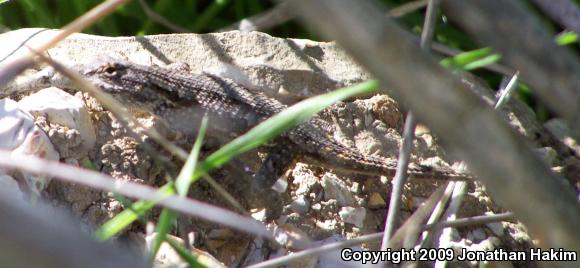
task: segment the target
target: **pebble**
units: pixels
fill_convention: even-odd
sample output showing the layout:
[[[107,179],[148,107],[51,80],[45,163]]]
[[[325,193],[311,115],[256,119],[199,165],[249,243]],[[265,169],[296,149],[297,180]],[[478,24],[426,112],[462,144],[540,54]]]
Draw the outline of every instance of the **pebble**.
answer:
[[[292,211],[296,212],[300,214],[304,214],[304,213],[308,212],[310,204],[309,200],[304,196],[303,195],[299,195],[295,200],[294,199],[290,205],[292,210]]]
[[[370,195],[368,202],[368,207],[372,209],[384,208],[386,207],[386,203],[385,201],[380,194],[375,192]]]
[[[335,174],[327,173],[322,177],[322,186],[324,190],[324,197],[326,201],[333,199],[337,202],[338,206],[353,206],[356,201],[349,189],[344,182],[338,179]]]
[[[350,223],[360,228],[364,227],[364,220],[366,216],[366,209],[361,207],[353,208],[355,207],[342,207],[339,212],[340,217],[343,222]]]

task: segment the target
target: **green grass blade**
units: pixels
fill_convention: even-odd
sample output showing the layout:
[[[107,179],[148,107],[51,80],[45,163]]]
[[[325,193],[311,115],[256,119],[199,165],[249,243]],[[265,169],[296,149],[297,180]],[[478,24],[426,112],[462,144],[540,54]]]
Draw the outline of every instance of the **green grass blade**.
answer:
[[[578,40],[578,34],[575,32],[566,32],[556,36],[556,42],[557,44],[562,46],[572,44],[577,42]]]
[[[178,195],[183,197],[187,196],[189,188],[192,182],[190,179],[194,171],[205,134],[208,122],[208,118],[207,115],[203,117],[197,137],[191,152],[186,162],[180,172],[176,180],[175,187]],[[157,235],[152,244],[149,257],[151,262],[152,262],[160,247],[163,241],[166,241],[167,234],[175,222],[177,214],[172,210],[165,208],[160,215],[156,230]],[[186,252],[185,254],[190,254]]]
[[[176,189],[179,195],[183,197],[187,195],[189,188],[193,181],[191,179],[197,165],[198,158],[199,154],[205,134],[208,122],[208,118],[207,115],[203,117],[198,133],[197,137],[191,152],[186,162],[180,172],[176,180]]]
[[[166,240],[167,234],[171,229],[174,223],[177,216],[175,212],[169,209],[163,209],[159,218],[158,223],[156,227],[156,236],[152,244],[151,249],[149,255],[149,259],[150,263],[152,263],[162,243]]]
[[[194,268],[205,268],[206,266],[198,262],[196,257],[192,255],[184,248],[177,242],[170,238],[166,239],[166,240],[173,249],[177,252],[179,256],[189,264],[189,267]]]
[[[142,215],[149,210],[155,206],[155,202],[149,201],[140,201],[134,203],[131,209],[126,209],[105,223],[95,232],[95,236],[97,240],[103,241],[109,239],[124,229],[136,220]],[[158,191],[158,197],[163,198],[175,194],[174,186],[171,182],[161,187]]]
[[[467,70],[471,70],[485,66],[490,64],[497,63],[502,57],[498,54],[492,53],[491,48],[483,48],[461,53],[456,55],[452,57],[446,58],[439,62],[445,67],[452,69]]]

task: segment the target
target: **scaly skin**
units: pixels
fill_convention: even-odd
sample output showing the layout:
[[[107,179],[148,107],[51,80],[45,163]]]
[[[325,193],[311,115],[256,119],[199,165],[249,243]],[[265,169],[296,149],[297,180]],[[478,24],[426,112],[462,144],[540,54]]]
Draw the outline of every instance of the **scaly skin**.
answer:
[[[90,81],[105,91],[115,96],[126,105],[148,111],[165,120],[169,127],[186,134],[195,134],[200,116],[207,112],[211,121],[210,133],[213,131],[238,135],[286,108],[284,104],[259,92],[252,91],[228,79],[206,74],[191,74],[183,70],[169,69],[152,66],[144,66],[118,60],[113,60],[82,66],[82,74]],[[325,130],[324,123],[320,119],[314,118],[288,131],[282,135],[298,152],[305,154],[332,168],[369,174],[394,175],[397,165],[396,160],[364,155],[352,148],[344,146],[331,138],[331,134]],[[471,180],[470,174],[456,172],[452,170],[411,164],[407,172],[413,178],[423,178],[445,180]],[[274,165],[278,167],[273,172],[278,174],[284,165]]]

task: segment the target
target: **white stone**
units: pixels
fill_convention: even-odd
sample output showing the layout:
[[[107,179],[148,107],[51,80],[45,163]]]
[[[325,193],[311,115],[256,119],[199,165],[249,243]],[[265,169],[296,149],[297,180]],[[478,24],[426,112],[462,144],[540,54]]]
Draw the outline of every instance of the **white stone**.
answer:
[[[347,223],[350,223],[360,228],[364,227],[364,220],[366,216],[366,209],[361,207],[353,208],[355,207],[342,207],[339,212],[339,217],[340,215],[341,220]]]
[[[335,174],[327,173],[322,177],[322,186],[324,190],[324,197],[326,201],[333,199],[337,201],[338,206],[353,206],[356,201],[353,196],[346,184],[342,181],[337,178]]]
[[[309,206],[310,204],[308,199],[304,196],[300,195],[294,200],[292,202],[290,205],[292,210],[300,214],[304,214],[304,213],[308,212]]]
[[[83,101],[76,97],[58,88],[52,87],[41,90],[34,94],[23,98],[18,104],[20,108],[33,114],[37,113],[45,115],[50,122],[59,124],[69,128],[78,130],[82,137],[84,149],[89,149],[94,146],[96,139],[95,129],[94,129],[91,118]]]

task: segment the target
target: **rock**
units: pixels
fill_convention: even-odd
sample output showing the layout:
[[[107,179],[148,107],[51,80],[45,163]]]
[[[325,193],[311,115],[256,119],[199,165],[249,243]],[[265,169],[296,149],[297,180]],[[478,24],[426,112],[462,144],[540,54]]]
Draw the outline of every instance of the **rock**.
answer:
[[[353,208],[355,207],[342,207],[339,212],[339,215],[342,221],[353,224],[361,229],[364,225],[364,220],[366,216],[366,209],[361,207]]]
[[[293,184],[298,185],[298,189],[296,191],[296,195],[305,195],[309,193],[316,187],[320,185],[319,179],[315,176],[311,170],[307,168],[307,165],[298,163],[292,172],[292,176],[294,177]]]
[[[326,173],[322,179],[322,186],[324,190],[324,197],[326,201],[333,199],[335,199],[338,206],[353,206],[356,201],[353,196],[346,184],[342,181],[337,178],[334,174],[330,173]]]
[[[504,228],[502,223],[500,222],[496,222],[494,223],[490,223],[486,224],[486,228],[487,226],[493,233],[495,235],[499,237],[502,237],[500,236],[504,235]]]
[[[312,205],[312,210],[316,211],[320,211],[322,209],[322,205],[320,203],[316,203]]]
[[[44,89],[24,98],[18,102],[20,108],[32,114],[46,115],[50,123],[55,123],[66,127],[70,129],[78,130],[82,139],[82,145],[85,150],[93,149],[96,139],[96,134],[89,114],[83,101],[58,88],[53,87]]]
[[[367,206],[372,209],[383,208],[387,207],[386,206],[386,203],[382,197],[379,193],[374,192],[374,193],[371,194],[368,201]]]
[[[301,195],[291,202],[293,203],[290,204],[292,210],[300,214],[304,214],[304,213],[308,212],[309,207],[310,203],[308,199],[305,196]]]
[[[484,240],[487,236],[487,235],[483,229],[482,228],[478,228],[472,231],[474,241],[480,241]]]
[[[274,227],[273,235],[275,240],[281,245],[287,249],[296,250],[300,250],[308,248],[311,244],[311,241],[307,234],[302,230],[292,225],[288,224],[283,224],[278,226]]]

